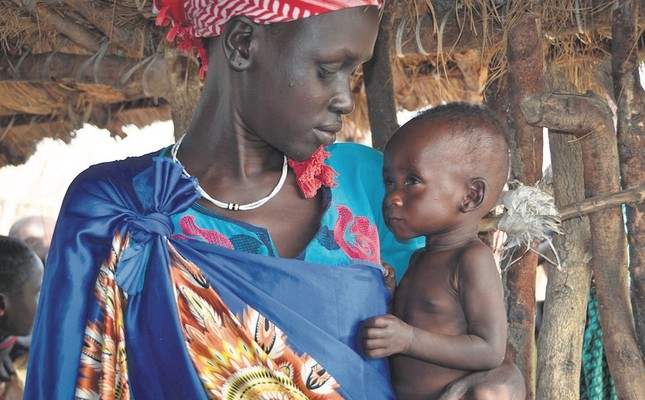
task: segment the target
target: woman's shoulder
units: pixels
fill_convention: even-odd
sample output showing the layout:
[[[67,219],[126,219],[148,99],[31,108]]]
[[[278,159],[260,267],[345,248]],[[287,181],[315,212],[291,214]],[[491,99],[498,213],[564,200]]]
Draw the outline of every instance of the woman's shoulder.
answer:
[[[90,166],[75,177],[75,182],[86,181],[95,181],[112,180],[117,177],[123,179],[128,177],[132,177],[144,169],[150,166],[153,158],[159,155],[161,151],[156,151],[142,155],[129,157],[124,159],[109,161],[95,164]]]
[[[328,151],[335,157],[340,158],[351,157],[349,158],[371,160],[375,162],[382,162],[382,153],[379,151],[373,148],[363,144],[347,142],[333,144],[327,147]]]
[[[152,165],[152,160],[161,154],[160,150],[139,156],[129,157],[124,159],[98,163],[90,166],[76,176],[67,189],[64,203],[66,204],[72,199],[89,201],[91,199],[110,199],[114,193],[131,193],[133,178],[139,173]]]
[[[364,173],[372,174],[376,171],[380,175],[382,167],[383,159],[382,153],[377,150],[362,144],[354,143],[336,143],[327,148],[331,155],[327,163],[338,172],[342,174],[343,171],[351,171],[353,175],[360,175]]]
[[[335,179],[339,186],[334,192],[337,200],[345,197],[354,199],[361,198],[365,198],[370,201],[378,201],[380,210],[381,193],[383,189],[381,174],[383,162],[382,154],[378,151],[368,146],[355,143],[340,143],[329,146],[330,157],[327,161],[329,166],[334,169],[338,175]]]

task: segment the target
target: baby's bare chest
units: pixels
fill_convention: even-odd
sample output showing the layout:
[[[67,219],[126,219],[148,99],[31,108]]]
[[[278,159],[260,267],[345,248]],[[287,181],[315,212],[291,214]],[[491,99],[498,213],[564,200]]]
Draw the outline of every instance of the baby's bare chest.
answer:
[[[415,264],[410,266],[396,290],[394,300],[394,314],[413,326],[422,327],[435,331],[439,330],[447,334],[456,334],[461,332],[466,322],[455,280],[455,266],[447,264],[437,264],[432,266]]]

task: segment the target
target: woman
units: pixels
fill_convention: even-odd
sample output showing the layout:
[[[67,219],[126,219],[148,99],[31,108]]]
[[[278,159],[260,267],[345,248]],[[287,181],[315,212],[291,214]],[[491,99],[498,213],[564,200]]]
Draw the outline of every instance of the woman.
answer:
[[[350,113],[354,106],[349,84],[352,72],[371,57],[380,13],[375,0],[331,1],[194,1],[158,1],[159,22],[173,22],[169,36],[179,38],[181,48],[197,47],[207,74],[201,99],[187,133],[173,147],[149,155],[93,167],[78,176],[66,195],[52,244],[35,332],[26,398],[91,398],[97,394],[120,398],[326,398],[393,399],[385,360],[365,360],[358,351],[356,337],[361,320],[384,312],[390,293],[385,289],[381,260],[403,268],[410,253],[407,246],[396,242],[382,224],[380,206],[383,190],[378,176],[382,157],[374,150],[356,145],[332,145],[341,126],[341,116]],[[208,37],[206,54],[201,37]]]

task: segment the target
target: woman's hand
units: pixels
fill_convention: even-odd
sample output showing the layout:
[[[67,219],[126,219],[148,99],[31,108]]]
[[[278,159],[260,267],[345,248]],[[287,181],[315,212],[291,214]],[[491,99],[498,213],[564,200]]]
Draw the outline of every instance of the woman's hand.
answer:
[[[438,400],[459,400],[482,399],[511,400],[525,400],[526,396],[526,389],[523,377],[518,367],[510,361],[506,360],[498,367],[491,370],[474,372],[454,381],[445,387]]]
[[[382,262],[383,270],[383,275],[386,287],[390,292],[393,295],[396,289],[396,282],[395,271],[393,267],[388,263]]]

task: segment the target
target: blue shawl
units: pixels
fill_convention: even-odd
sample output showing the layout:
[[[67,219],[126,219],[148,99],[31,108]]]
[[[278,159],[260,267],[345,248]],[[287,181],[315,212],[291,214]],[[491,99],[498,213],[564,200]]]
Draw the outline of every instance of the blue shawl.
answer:
[[[127,386],[115,390],[127,390],[133,399],[203,399],[217,397],[206,393],[204,377],[196,371],[178,306],[178,291],[170,273],[180,259],[194,265],[206,284],[221,298],[233,318],[241,318],[250,307],[284,333],[287,345],[296,354],[310,357],[337,382],[336,392],[347,399],[393,399],[385,360],[369,360],[361,357],[356,341],[360,323],[367,318],[385,313],[389,294],[384,287],[380,265],[365,262],[337,267],[239,252],[202,242],[173,238],[170,216],[186,209],[198,198],[195,180],[182,176],[180,166],[166,158],[149,155],[120,161],[118,169],[108,163],[92,167],[76,179],[65,197],[49,255],[35,324],[24,399],[70,399],[75,397],[79,378],[84,378],[79,365],[82,357],[98,346],[87,333],[90,325],[99,331],[122,330],[124,344],[122,360],[126,360]],[[122,309],[122,325],[108,326],[101,310],[115,305],[97,298],[97,288],[108,274],[118,289],[108,299]]]

